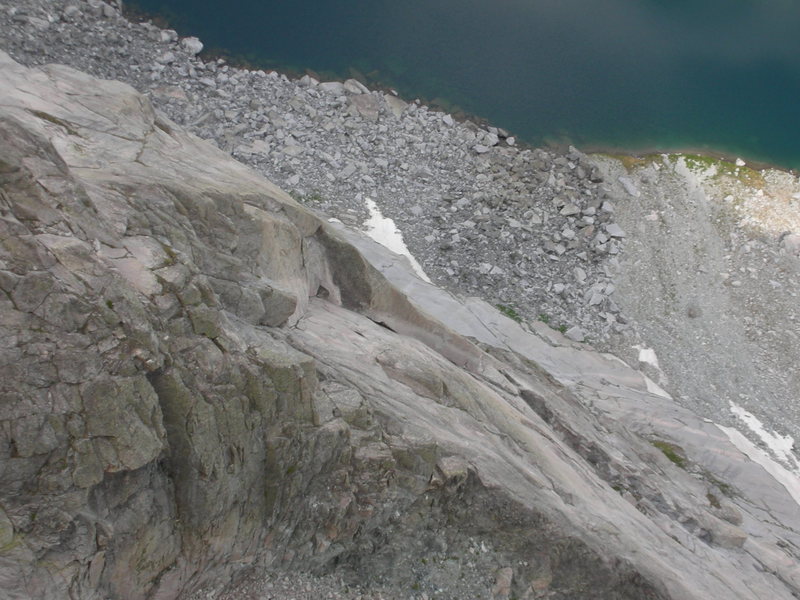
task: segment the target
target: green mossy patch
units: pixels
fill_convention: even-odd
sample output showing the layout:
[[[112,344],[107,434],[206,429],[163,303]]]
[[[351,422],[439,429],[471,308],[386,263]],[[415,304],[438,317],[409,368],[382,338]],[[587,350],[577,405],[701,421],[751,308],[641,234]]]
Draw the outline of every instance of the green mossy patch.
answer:
[[[681,154],[677,153],[668,155],[668,159],[672,162],[676,162],[679,158],[683,158],[688,168],[694,171],[706,171],[711,169],[715,169],[715,178],[733,178],[748,186],[759,188],[763,187],[765,183],[762,172],[747,166],[738,166],[733,162],[711,156],[696,154]]]
[[[637,168],[644,167],[655,161],[660,160],[660,154],[654,153],[649,153],[640,155],[628,154],[597,153],[596,156],[604,157],[619,161],[628,172],[630,172]]]
[[[735,491],[733,487],[726,483],[718,479],[705,470],[703,474],[707,481],[717,487],[720,492],[727,497],[731,498],[735,495]],[[714,494],[709,494],[710,496]]]
[[[522,318],[517,312],[514,308],[501,304],[497,304],[496,308],[502,313],[513,320],[519,323],[522,321]]]
[[[687,465],[687,460],[684,454],[683,449],[676,445],[662,440],[654,440],[650,443],[658,449],[673,463],[680,468],[685,469]]]

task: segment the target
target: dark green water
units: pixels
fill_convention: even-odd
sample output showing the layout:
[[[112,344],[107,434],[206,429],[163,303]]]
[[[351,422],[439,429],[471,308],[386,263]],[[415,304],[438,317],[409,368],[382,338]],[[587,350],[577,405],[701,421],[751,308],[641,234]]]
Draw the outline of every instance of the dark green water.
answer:
[[[232,3],[215,0],[136,0],[141,9],[164,15],[182,35],[198,35],[208,48],[224,49],[266,66],[314,70],[346,76],[350,67],[392,86],[406,98],[442,99],[513,132],[528,142],[569,141],[585,148],[615,148],[633,151],[683,149],[713,150],[792,168],[800,168],[800,0],[240,0]]]

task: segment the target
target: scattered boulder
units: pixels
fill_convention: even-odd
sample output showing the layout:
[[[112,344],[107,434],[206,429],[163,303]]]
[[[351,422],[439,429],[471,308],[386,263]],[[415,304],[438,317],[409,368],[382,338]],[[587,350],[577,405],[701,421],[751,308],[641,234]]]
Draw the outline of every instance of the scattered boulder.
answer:
[[[605,224],[605,229],[609,236],[616,238],[623,238],[627,235],[621,227],[615,223]]]
[[[796,233],[792,233],[783,236],[780,243],[783,250],[789,255],[800,256],[800,234]]]
[[[348,92],[355,95],[362,94],[369,94],[369,89],[356,79],[347,79],[343,84],[343,89]]]
[[[566,330],[564,335],[571,340],[577,342],[581,343],[585,341],[585,334],[581,328],[577,326],[573,326]]]
[[[641,196],[641,192],[640,191],[629,177],[624,176],[620,176],[618,179],[624,190],[631,196],[637,198]]]
[[[381,105],[381,100],[379,96],[368,94],[352,95],[348,100],[348,101],[358,114],[369,121],[373,122],[377,121],[380,113]]]
[[[204,46],[202,42],[196,37],[186,37],[181,40],[181,47],[188,53],[193,56],[198,54],[202,51]]]
[[[318,89],[329,94],[336,95],[340,95],[344,93],[345,89],[344,84],[340,82],[336,81],[330,82],[324,82],[319,84]]]

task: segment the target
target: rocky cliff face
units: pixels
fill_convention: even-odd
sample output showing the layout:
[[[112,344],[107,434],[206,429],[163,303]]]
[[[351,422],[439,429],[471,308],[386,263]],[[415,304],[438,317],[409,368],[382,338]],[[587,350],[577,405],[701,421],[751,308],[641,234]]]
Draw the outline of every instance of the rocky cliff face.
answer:
[[[130,87],[56,66],[28,70],[0,53],[0,325],[5,343],[0,352],[0,582],[8,598],[178,598],[204,585],[221,586],[239,572],[263,568],[339,573],[398,598],[426,591],[443,598],[791,598],[800,596],[800,498],[733,445],[724,431],[679,407],[650,381],[620,361],[569,341],[543,325],[530,333],[479,300],[461,301],[415,278],[405,262],[353,232],[321,220],[264,179],[209,144],[183,132]]]
[[[119,0],[20,0],[0,4],[0,48],[28,67],[58,62],[102,78],[124,81],[148,96],[155,108],[192,133],[217,145],[309,206],[354,227],[372,228],[375,209],[393,220],[425,272],[438,286],[483,298],[530,323],[540,321],[640,367],[683,406],[715,422],[736,428],[755,442],[775,446],[774,456],[800,474],[792,439],[800,439],[800,416],[795,400],[800,389],[797,291],[800,286],[800,180],[796,174],[696,155],[656,154],[640,157],[586,155],[572,147],[567,151],[519,146],[503,129],[456,119],[419,103],[367,88],[356,80],[321,82],[307,75],[296,81],[274,72],[237,68],[202,55],[197,38],[180,38],[177,32],[124,18]]]

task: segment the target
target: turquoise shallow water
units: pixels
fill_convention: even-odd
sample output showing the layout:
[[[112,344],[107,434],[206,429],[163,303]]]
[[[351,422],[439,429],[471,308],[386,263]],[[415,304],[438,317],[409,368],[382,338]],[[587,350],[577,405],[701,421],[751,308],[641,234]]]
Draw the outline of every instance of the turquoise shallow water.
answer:
[[[264,66],[313,70],[347,76],[351,67],[395,88],[406,98],[442,99],[509,130],[531,143],[569,141],[585,148],[617,148],[631,151],[685,149],[712,150],[791,168],[800,168],[800,0],[237,0],[137,0],[140,9],[164,15],[182,35],[198,35],[207,46],[243,56]]]

